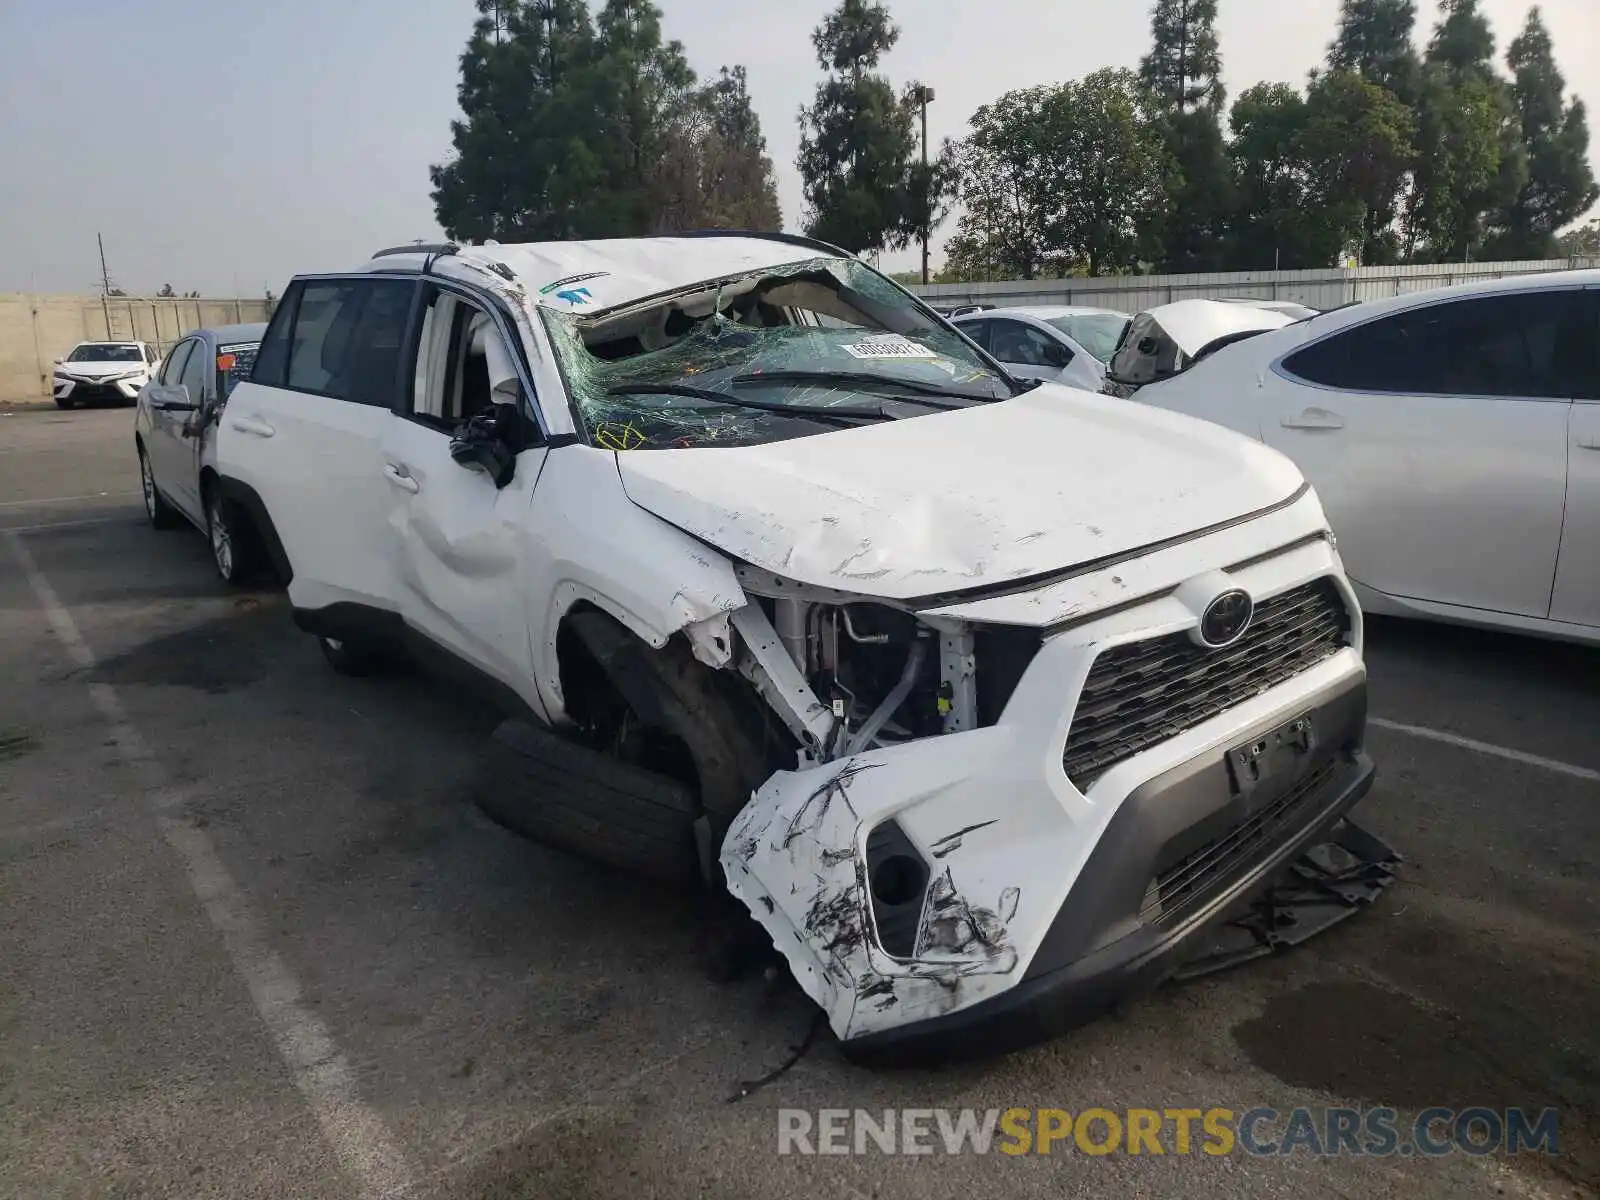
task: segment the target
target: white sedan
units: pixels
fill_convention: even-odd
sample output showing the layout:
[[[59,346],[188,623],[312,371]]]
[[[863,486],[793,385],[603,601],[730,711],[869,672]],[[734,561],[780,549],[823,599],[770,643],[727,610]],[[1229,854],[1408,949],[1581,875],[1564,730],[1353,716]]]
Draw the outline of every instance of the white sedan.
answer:
[[[1367,611],[1495,627],[1600,644],[1600,271],[1565,271],[1447,288],[1339,309],[1224,348],[1174,378],[1141,388],[1136,400],[1212,420],[1258,438],[1292,458],[1317,490],[1340,541],[1344,562]]]
[[[1015,377],[1047,380],[1090,391],[1098,391],[1105,380],[1106,366],[1129,320],[1126,314],[1110,310],[1063,306],[1032,306],[981,310],[955,316],[953,323],[1005,366]]]

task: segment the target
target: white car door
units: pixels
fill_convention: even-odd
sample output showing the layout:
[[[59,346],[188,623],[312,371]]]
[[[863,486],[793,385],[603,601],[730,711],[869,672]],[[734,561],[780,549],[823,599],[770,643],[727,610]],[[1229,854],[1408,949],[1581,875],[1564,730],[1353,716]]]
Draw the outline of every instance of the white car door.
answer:
[[[419,283],[414,279],[367,274],[348,277],[315,277],[296,281],[286,293],[258,354],[251,380],[238,385],[231,395],[217,435],[219,471],[254,490],[279,536],[292,572],[289,595],[296,608],[321,609],[338,603],[391,613],[398,610],[388,515],[390,485],[385,482],[381,445],[400,394],[402,345]]]
[[[530,501],[546,456],[511,348],[508,327],[457,292],[430,286],[419,328],[411,400],[385,430],[381,452],[400,610],[410,628],[518,694],[538,710],[540,703],[534,683],[527,605],[534,591],[527,582]],[[469,418],[494,411],[506,416],[506,455],[515,468],[499,482],[486,470],[455,461],[451,438]]]
[[[1291,353],[1262,376],[1269,403],[1261,418],[1264,439],[1296,461],[1323,500],[1351,578],[1378,591],[1405,598],[1541,618],[1548,615],[1565,502],[1570,391],[1556,360],[1580,291],[1547,287],[1426,304],[1348,328]]]
[[[1600,627],[1600,288],[1590,288],[1584,293],[1583,306],[1572,347],[1575,400],[1570,412],[1568,452],[1569,464],[1565,519],[1550,616],[1554,620]]]

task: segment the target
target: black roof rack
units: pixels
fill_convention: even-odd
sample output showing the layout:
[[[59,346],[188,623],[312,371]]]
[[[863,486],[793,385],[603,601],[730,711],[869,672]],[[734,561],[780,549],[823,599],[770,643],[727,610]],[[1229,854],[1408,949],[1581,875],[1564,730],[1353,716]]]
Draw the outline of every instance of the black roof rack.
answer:
[[[452,243],[414,243],[381,249],[372,255],[373,259],[402,254],[422,254],[435,257],[453,255],[459,251],[459,247]]]

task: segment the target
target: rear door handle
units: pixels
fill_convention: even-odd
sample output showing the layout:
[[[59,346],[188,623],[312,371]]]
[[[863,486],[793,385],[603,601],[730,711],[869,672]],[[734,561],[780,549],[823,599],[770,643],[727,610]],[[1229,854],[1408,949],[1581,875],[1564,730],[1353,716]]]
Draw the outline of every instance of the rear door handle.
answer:
[[[411,494],[417,494],[420,490],[420,484],[404,467],[390,463],[384,465],[383,473],[390,483]]]
[[[239,432],[263,438],[270,438],[276,433],[273,426],[257,417],[239,416],[229,418],[230,427]]]
[[[1576,440],[1579,448],[1596,451],[1600,451],[1600,435],[1580,435]]]
[[[1344,421],[1338,414],[1319,408],[1308,408],[1296,417],[1283,419],[1279,422],[1283,428],[1306,430],[1339,430],[1344,428]]]

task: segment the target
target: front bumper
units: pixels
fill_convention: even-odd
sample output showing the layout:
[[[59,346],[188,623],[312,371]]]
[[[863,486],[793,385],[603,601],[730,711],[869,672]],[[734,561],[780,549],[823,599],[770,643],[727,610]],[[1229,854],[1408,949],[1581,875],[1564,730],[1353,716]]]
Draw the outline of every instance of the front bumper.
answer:
[[[1337,764],[1337,773],[1313,793],[1299,818],[1209,898],[1191,918],[1169,929],[1144,924],[1107,942],[1087,914],[1104,907],[1103,887],[1115,890],[1119,881],[1108,876],[1137,879],[1149,845],[1131,828],[1145,823],[1170,801],[1182,802],[1201,780],[1197,775],[1157,781],[1118,815],[1128,817],[1093,864],[1098,870],[1084,872],[1025,977],[1013,989],[956,1013],[867,1035],[845,1044],[849,1054],[863,1062],[1004,1052],[1051,1038],[1087,1022],[1183,973],[1198,957],[1203,963],[1215,928],[1263,894],[1301,854],[1328,839],[1373,784],[1374,766],[1364,753],[1356,752]]]
[[[71,400],[82,403],[117,403],[136,400],[146,380],[137,378],[108,382],[53,378],[53,398],[57,400]]]
[[[1215,927],[1336,824],[1370,787],[1372,768],[1362,749],[1366,707],[1365,672],[1356,642],[1247,699],[1124,757],[1078,790],[1062,765],[1073,714],[1095,659],[1120,644],[1172,633],[1195,619],[1163,597],[1076,627],[1043,643],[995,725],[866,752],[841,762],[776,775],[758,790],[723,840],[721,860],[729,890],[749,907],[851,1053],[973,1041],[982,1028],[999,1044],[1046,1037],[1179,970]],[[1360,621],[1331,547],[1320,541],[1236,569],[1233,576],[1255,596],[1274,596],[1322,577],[1336,582],[1353,620]],[[1242,784],[1229,752],[1265,739],[1278,747],[1260,780]]]

